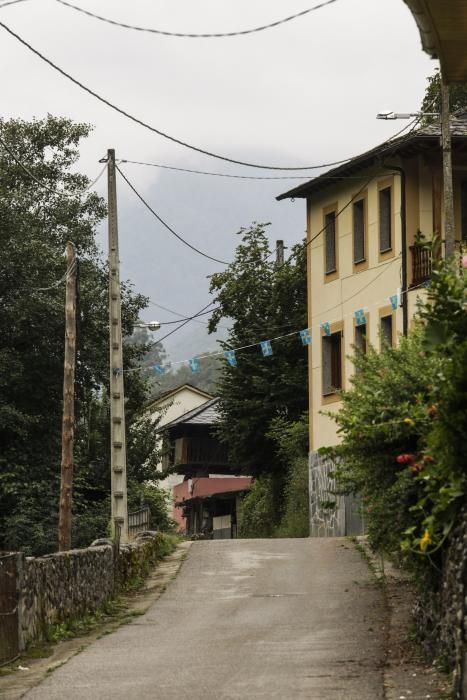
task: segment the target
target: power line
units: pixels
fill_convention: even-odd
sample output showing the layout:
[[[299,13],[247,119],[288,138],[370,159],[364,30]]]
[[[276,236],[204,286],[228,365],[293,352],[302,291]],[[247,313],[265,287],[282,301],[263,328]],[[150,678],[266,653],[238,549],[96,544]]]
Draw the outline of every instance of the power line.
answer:
[[[215,258],[205,253],[187,241],[179,234],[166,222],[159,215],[149,204],[136,189],[123,172],[116,164],[116,168],[130,188],[145,206],[162,225],[173,235],[185,245],[200,255],[215,262],[225,265],[229,264],[228,262]]]
[[[0,9],[2,9],[4,7],[22,2],[28,1],[26,0],[10,0],[0,5]]]
[[[209,306],[213,306],[214,302],[210,302],[210,303],[203,307],[197,314],[190,318],[188,318],[175,328],[161,338],[157,340],[154,344],[155,345],[162,342],[167,338],[179,330],[188,323],[192,320],[203,314]]]
[[[139,165],[175,171],[210,176],[230,178],[234,179],[257,180],[273,181],[280,180],[305,180],[309,178],[304,175],[300,176],[265,176],[243,175],[206,171],[184,168],[162,164],[124,159],[119,159],[119,163]],[[324,179],[334,180],[349,179],[361,179],[361,177],[355,176],[320,176]]]
[[[239,160],[212,152],[179,139],[151,125],[114,104],[91,89],[72,76],[49,59],[31,45],[24,39],[1,21],[0,26],[29,50],[62,75],[86,92],[121,115],[166,139],[172,142],[199,153],[220,160],[243,166],[266,170],[293,171],[302,171],[318,169],[340,165],[349,161],[352,157],[328,163],[306,166],[278,166],[257,164]],[[392,138],[396,138],[404,129],[395,134]],[[384,145],[388,140],[379,145]]]
[[[15,32],[2,22],[0,22],[0,26],[29,50],[62,75],[86,92],[94,97],[98,100],[123,116],[166,139],[184,147],[210,157],[242,166],[268,170],[293,171],[303,171],[335,166],[347,162],[349,158],[337,161],[317,165],[289,167],[275,166],[256,164],[221,155],[196,146],[175,137],[151,125],[114,104],[91,89],[72,76],[52,61],[46,57]]]
[[[56,0],[61,4],[67,7],[98,20],[121,28],[171,37],[186,38],[222,38],[242,36],[260,32],[279,26],[318,10],[336,2],[338,0],[326,0],[317,5],[306,9],[302,11],[273,22],[253,28],[234,32],[214,33],[189,33],[173,32],[123,23],[97,14],[84,9],[64,0]]]
[[[120,163],[140,165],[157,168],[202,175],[237,179],[258,180],[304,180],[308,178],[304,175],[302,176],[259,176],[241,175],[204,171],[178,167],[155,163],[138,161],[125,159],[119,159]]]

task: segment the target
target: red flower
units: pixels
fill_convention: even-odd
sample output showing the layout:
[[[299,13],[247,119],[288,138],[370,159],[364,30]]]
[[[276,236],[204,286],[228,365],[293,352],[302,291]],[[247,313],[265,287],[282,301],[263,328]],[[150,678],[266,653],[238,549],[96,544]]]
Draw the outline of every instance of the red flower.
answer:
[[[414,459],[414,455],[410,454],[401,454],[396,457],[396,459],[397,463],[402,464],[410,464]]]

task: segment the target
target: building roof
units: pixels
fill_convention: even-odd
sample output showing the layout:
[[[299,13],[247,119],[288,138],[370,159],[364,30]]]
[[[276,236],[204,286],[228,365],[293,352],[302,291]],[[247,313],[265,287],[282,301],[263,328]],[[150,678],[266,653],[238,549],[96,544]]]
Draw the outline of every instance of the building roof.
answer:
[[[336,184],[340,179],[373,166],[384,159],[396,155],[410,155],[439,145],[441,130],[440,121],[436,120],[433,124],[422,127],[408,134],[386,142],[361,154],[305,183],[298,186],[280,195],[275,199],[280,200],[288,198],[305,198],[317,191]],[[467,147],[467,110],[461,110],[451,115],[451,135],[454,142],[464,140]]]
[[[220,418],[220,415],[218,406],[219,398],[213,398],[197,408],[191,410],[163,426],[163,431],[179,425],[213,425],[219,422]]]
[[[170,390],[163,393],[159,396],[150,402],[147,406],[147,410],[149,410],[153,407],[158,405],[160,402],[177,395],[180,392],[184,390],[188,390],[209,400],[213,398],[212,395],[198,388],[193,385],[188,383],[185,383],[175,388]]]
[[[418,26],[423,49],[433,58],[439,58],[443,78],[447,83],[467,81],[467,53],[465,49],[467,30],[467,0],[413,0],[404,0],[411,11]]]

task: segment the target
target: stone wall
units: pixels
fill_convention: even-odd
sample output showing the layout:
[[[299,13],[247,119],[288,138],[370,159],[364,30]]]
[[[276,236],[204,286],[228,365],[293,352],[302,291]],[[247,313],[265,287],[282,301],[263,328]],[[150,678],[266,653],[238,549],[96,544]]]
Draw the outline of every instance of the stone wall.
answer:
[[[63,552],[35,558],[19,556],[19,614],[20,648],[24,649],[29,642],[44,639],[50,626],[97,611],[107,601],[133,581],[144,578],[157,560],[163,536],[155,533],[141,533],[134,544],[122,545],[119,552],[110,544]]]
[[[454,698],[467,700],[467,678],[466,636],[467,624],[467,608],[466,604],[467,584],[467,513],[464,513],[459,523],[450,536],[444,557],[441,580],[435,590],[427,590],[421,597],[415,608],[415,618],[419,638],[428,657],[439,659],[453,674]]]

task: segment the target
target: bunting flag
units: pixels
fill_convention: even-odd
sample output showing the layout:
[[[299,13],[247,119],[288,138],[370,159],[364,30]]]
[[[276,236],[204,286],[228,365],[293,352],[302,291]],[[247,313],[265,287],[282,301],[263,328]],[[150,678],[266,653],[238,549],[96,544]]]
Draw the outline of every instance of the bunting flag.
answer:
[[[272,349],[271,342],[268,340],[260,343],[262,353],[264,357],[271,356],[273,355],[273,351]]]
[[[311,344],[312,342],[312,336],[310,328],[302,330],[299,333],[302,343],[302,345],[306,346]]]
[[[165,373],[165,369],[162,365],[158,364],[154,364],[152,368],[158,375],[162,375]]]
[[[357,326],[366,325],[366,318],[365,313],[363,309],[359,309],[354,312],[355,321]]]
[[[236,355],[234,350],[224,351],[224,356],[228,362],[230,366],[235,367],[237,366],[237,362]]]
[[[399,302],[399,299],[398,294],[395,294],[389,297],[390,304],[391,303],[392,310],[397,310]]]
[[[198,358],[192,358],[189,360],[189,364],[191,369],[193,373],[195,373],[199,370],[200,364]]]
[[[326,336],[330,336],[331,334],[330,323],[328,322],[323,322],[325,323],[321,323],[320,325],[323,331]]]

